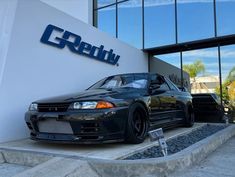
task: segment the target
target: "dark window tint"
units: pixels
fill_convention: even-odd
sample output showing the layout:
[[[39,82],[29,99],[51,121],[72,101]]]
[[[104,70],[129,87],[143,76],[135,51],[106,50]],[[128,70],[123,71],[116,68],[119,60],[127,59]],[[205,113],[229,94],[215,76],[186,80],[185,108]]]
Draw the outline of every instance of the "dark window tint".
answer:
[[[151,82],[154,82],[155,84],[159,84],[160,86],[159,90],[170,90],[168,85],[163,77],[159,75],[152,75],[151,78]]]
[[[171,90],[179,91],[179,90],[170,80],[166,78],[166,80]]]

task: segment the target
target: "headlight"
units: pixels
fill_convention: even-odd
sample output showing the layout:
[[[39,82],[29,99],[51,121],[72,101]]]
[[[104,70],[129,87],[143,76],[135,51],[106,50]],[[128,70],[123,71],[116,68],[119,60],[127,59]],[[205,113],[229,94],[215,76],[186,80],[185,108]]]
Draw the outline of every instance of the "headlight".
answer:
[[[105,101],[88,101],[84,102],[77,102],[73,103],[70,107],[72,109],[102,109],[113,108],[114,106],[113,104]]]
[[[37,111],[38,109],[38,104],[36,103],[32,103],[29,107],[29,111]]]

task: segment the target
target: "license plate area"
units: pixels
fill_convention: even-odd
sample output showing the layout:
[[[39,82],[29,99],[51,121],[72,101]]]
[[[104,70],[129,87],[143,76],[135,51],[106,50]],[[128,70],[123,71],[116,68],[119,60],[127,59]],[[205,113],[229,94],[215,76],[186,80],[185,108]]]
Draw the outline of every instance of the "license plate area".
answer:
[[[43,120],[38,122],[38,126],[39,132],[44,133],[49,133],[66,134],[73,134],[73,132],[71,126],[69,122],[62,121],[58,121],[54,118],[49,118],[45,120]]]

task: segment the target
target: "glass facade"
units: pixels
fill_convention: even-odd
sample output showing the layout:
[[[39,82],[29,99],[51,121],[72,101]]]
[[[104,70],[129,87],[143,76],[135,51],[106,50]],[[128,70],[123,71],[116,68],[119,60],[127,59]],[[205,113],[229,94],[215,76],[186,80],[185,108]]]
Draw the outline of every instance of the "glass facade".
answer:
[[[180,57],[180,53],[172,53],[170,54],[156,55],[155,57],[164,61],[172,65],[177,67],[178,68],[182,67],[181,66]]]
[[[144,20],[145,24],[144,27],[145,31],[144,35],[145,43],[145,48],[157,47],[160,46],[165,45],[172,44],[176,43],[176,39],[175,34],[176,33],[175,28],[175,15],[174,8],[175,10],[174,0],[169,1],[167,4],[162,5],[160,4],[164,1],[160,0],[145,0],[144,2],[145,6],[144,13]]]
[[[235,21],[233,20],[235,17],[235,0],[177,0],[94,0],[94,26],[96,26],[100,29],[126,42],[135,47],[142,49],[150,48],[185,42],[210,38],[220,36],[234,34],[235,32]]]
[[[213,0],[197,1],[193,1],[189,0],[188,2],[184,0],[177,0],[178,16],[178,35],[179,43],[182,42],[197,40],[202,39],[209,38],[214,36],[214,21]]]
[[[235,0],[94,0],[94,25],[106,32],[140,49],[157,48],[189,42],[214,39],[228,35],[235,35]],[[191,80],[192,92],[197,93],[215,93],[224,99],[232,101],[235,108],[235,64],[234,60],[235,56],[235,45],[229,45],[221,46],[217,44],[212,48],[205,48],[196,50],[182,51],[160,55],[156,55],[156,57],[177,67],[185,70],[190,73]],[[196,71],[191,72],[193,66],[197,68]]]
[[[218,49],[217,47],[215,48],[211,48],[196,50],[194,50],[183,52],[182,56],[183,66],[183,70],[184,70],[189,73],[190,77],[191,89],[191,93],[216,93],[220,94],[220,85],[219,68],[218,53]]]
[[[115,21],[116,17],[115,5],[111,6],[110,6],[107,8],[100,9],[97,13],[97,26],[100,30],[109,34],[114,37],[116,37],[116,25]],[[110,23],[106,23],[107,20]]]
[[[228,100],[232,101],[234,108],[235,106],[235,60],[234,62],[235,54],[235,45],[230,45],[222,47],[221,48],[221,55],[222,81],[222,91],[223,95],[222,95],[224,100]]]
[[[135,0],[136,5],[135,3],[133,6],[132,1],[126,1],[117,5],[118,9],[117,13],[118,15],[118,19],[117,17],[118,23],[118,28],[117,35],[120,40],[124,41],[129,44],[136,47],[137,48],[142,48],[142,9],[140,5],[142,2],[142,0]]]
[[[219,36],[233,34],[235,33],[235,19],[235,1],[233,0],[216,0],[216,4],[217,18],[217,28],[218,34]]]

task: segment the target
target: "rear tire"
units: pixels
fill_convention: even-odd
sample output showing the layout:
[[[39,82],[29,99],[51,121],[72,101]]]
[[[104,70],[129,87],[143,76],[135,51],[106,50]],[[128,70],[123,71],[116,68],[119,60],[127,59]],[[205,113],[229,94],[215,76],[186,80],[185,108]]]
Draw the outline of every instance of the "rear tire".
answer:
[[[185,118],[185,127],[192,127],[194,124],[195,119],[195,115],[193,111],[193,108],[190,106],[189,106],[186,113]]]
[[[149,126],[147,118],[147,113],[143,105],[139,103],[134,103],[129,109],[129,113],[127,122],[126,131],[125,141],[128,143],[137,144],[141,143],[144,141],[147,134],[148,128]]]

